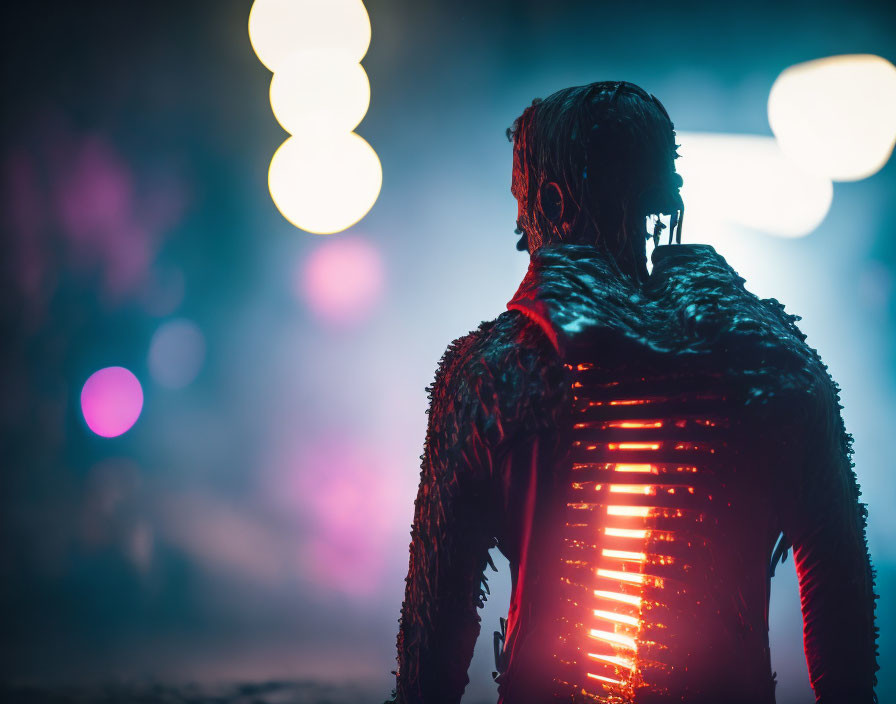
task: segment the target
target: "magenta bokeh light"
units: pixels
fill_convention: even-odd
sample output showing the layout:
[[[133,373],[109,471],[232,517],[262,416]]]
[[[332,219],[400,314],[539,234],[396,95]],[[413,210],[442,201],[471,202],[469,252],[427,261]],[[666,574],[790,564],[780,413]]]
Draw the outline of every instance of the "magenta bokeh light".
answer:
[[[117,366],[100,369],[89,377],[82,388],[81,397],[81,406],[83,415],[88,426],[94,433],[103,437],[113,437],[121,435],[132,427],[140,415],[143,404],[143,392],[139,381],[129,370]]]
[[[342,324],[355,322],[365,317],[377,304],[383,291],[384,277],[382,261],[378,251],[369,243],[357,237],[338,236],[320,244],[302,264],[296,284],[297,292],[301,298],[316,315],[331,323]]]

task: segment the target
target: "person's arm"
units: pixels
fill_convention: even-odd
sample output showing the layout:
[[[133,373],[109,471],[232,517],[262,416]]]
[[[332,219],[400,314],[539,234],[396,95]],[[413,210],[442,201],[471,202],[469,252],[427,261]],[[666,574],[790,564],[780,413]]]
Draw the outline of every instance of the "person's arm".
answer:
[[[818,704],[869,704],[877,701],[873,689],[876,683],[877,659],[873,573],[865,538],[866,508],[859,500],[859,491],[852,463],[852,436],[846,433],[840,410],[839,389],[822,366],[807,436],[807,455],[802,471],[802,486],[787,521],[798,575],[804,627],[804,642],[810,679]]]
[[[495,545],[491,514],[494,510],[489,492],[490,454],[482,434],[490,416],[483,404],[491,401],[487,382],[472,359],[476,332],[452,344],[443,358],[430,393],[429,421],[411,534],[409,567],[397,641],[398,663],[394,701],[400,704],[457,704],[469,680],[467,673],[480,628],[478,609],[484,599],[482,588],[483,571],[489,559],[488,550]]]

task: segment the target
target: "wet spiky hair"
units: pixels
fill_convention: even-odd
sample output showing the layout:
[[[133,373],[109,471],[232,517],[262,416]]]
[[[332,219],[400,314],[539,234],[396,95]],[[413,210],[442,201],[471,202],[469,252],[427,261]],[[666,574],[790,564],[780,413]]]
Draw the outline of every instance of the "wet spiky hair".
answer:
[[[563,89],[544,99],[536,99],[506,132],[514,147],[513,194],[523,202],[525,215],[517,225],[522,237],[517,247],[532,252],[559,235],[539,205],[538,193],[542,183],[556,182],[566,210],[563,240],[605,247],[616,256],[624,270],[646,273],[645,218],[653,214],[670,214],[679,241],[683,205],[679,192],[682,180],[675,170],[676,148],[674,126],[660,101],[636,85],[612,80]]]

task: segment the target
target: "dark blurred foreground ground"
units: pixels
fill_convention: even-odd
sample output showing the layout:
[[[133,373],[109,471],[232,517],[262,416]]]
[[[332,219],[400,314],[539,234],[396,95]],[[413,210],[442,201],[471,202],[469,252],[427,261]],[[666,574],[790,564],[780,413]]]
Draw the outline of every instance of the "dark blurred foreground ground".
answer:
[[[274,682],[240,683],[214,686],[191,684],[176,685],[155,683],[126,683],[89,686],[55,687],[0,684],[0,702],[6,704],[245,704],[381,704],[388,693],[376,693],[367,688],[349,685],[327,685],[311,682]]]

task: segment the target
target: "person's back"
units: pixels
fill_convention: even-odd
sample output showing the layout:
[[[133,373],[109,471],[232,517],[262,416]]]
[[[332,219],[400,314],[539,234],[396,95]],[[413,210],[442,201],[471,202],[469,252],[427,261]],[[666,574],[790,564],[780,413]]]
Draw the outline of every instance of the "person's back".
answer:
[[[529,271],[505,313],[449,347],[437,373],[412,535],[410,569],[399,634],[396,702],[459,702],[479,625],[480,582],[490,548],[496,545],[511,563],[512,593],[505,634],[495,640],[500,704],[533,704],[547,702],[775,702],[767,632],[770,570],[792,542],[798,567],[810,674],[819,702],[872,702],[876,666],[872,579],[864,537],[864,521],[834,385],[821,361],[777,301],[756,299],[720,255],[707,245],[656,246],[649,277],[630,231],[645,213],[673,212],[673,228],[682,215],[677,176],[646,180],[652,202],[634,208],[621,197],[622,222],[606,207],[592,217],[593,233],[569,217],[570,185],[539,177],[534,191],[518,179],[521,170],[530,169],[533,131],[524,117],[517,123],[514,191],[520,201],[521,229],[532,256]],[[596,84],[552,95],[542,118],[561,122],[573,99],[601,103],[600,126],[620,91],[646,102],[643,92],[629,84]],[[596,235],[629,230],[614,249]],[[600,193],[626,190],[603,180]],[[593,144],[585,148],[586,171],[593,158]]]

